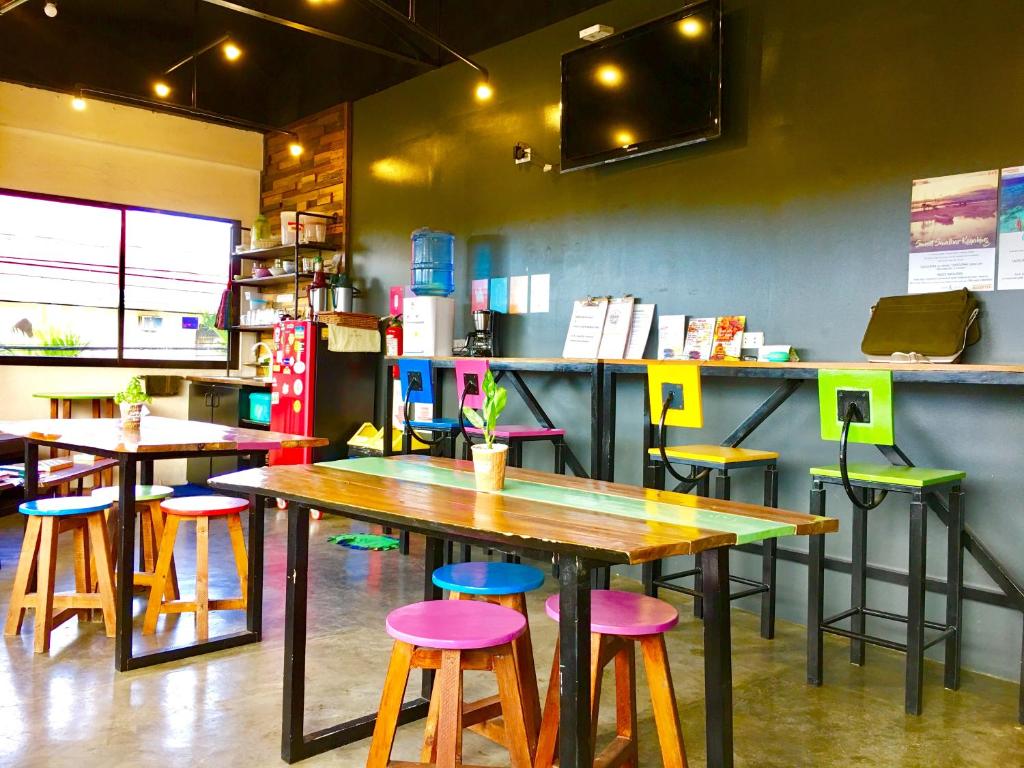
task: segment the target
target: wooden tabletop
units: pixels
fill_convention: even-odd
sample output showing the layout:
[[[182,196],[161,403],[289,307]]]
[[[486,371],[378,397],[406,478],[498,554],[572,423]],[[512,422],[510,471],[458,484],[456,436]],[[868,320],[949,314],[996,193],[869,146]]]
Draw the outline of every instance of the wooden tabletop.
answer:
[[[221,490],[282,498],[298,503],[422,533],[533,550],[571,553],[600,562],[633,564],[735,544],[743,537],[730,528],[746,531],[757,529],[783,536],[837,531],[838,520],[750,505],[509,468],[507,492],[492,494],[444,484],[443,474],[454,475],[453,483],[472,484],[472,463],[433,458],[400,456],[385,459],[358,459],[322,465],[295,465],[258,468],[212,478],[211,485]],[[404,474],[403,465],[422,481],[378,474],[383,464],[390,464],[398,474]],[[645,519],[624,508],[628,505],[639,509],[650,508],[652,519]],[[596,511],[594,502],[602,500],[617,513]],[[666,521],[665,510],[678,512],[679,523]],[[422,467],[432,472],[415,474]],[[699,519],[700,525],[686,524]]]
[[[116,392],[38,392],[31,395],[36,398],[69,400],[83,400],[114,399]]]
[[[52,445],[110,456],[129,454],[162,453],[184,453],[226,451],[266,451],[279,448],[306,447],[321,447],[330,442],[326,439],[159,417],[143,416],[139,432],[122,431],[120,419],[50,419],[0,422],[0,432],[6,432],[43,445]]]

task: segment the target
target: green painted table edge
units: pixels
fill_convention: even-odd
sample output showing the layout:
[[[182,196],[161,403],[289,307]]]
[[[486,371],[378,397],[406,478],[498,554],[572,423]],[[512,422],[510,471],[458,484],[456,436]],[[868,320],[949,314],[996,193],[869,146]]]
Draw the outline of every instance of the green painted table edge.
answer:
[[[901,466],[875,463],[852,463],[847,466],[850,479],[879,483],[896,484],[917,488],[961,482],[966,476],[966,472],[956,470]],[[839,465],[810,467],[809,475],[836,478],[841,478]]]
[[[54,393],[43,392],[39,393],[33,393],[33,397],[38,398],[53,399],[76,400],[111,399],[115,397],[116,393],[99,392],[95,393]]]
[[[706,530],[735,534],[737,545],[797,534],[795,525],[663,502],[622,497],[613,494],[567,488],[535,482],[507,479],[505,490],[499,494],[517,499],[603,513],[645,521],[696,527]],[[475,490],[473,473],[416,463],[373,457],[321,462],[317,466],[444,487]]]

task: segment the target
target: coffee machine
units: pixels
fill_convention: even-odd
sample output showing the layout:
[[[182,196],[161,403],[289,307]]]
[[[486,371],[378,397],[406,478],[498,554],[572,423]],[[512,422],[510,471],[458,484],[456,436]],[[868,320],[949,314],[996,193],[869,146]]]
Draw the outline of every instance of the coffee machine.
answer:
[[[467,336],[464,350],[459,350],[455,353],[471,357],[494,357],[499,355],[496,346],[496,323],[498,313],[490,310],[474,310],[472,314],[475,330]]]

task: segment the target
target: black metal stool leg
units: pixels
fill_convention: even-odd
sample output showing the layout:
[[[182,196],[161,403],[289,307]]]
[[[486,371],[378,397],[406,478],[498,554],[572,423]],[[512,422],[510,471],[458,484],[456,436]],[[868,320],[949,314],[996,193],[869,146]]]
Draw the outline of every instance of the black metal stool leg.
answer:
[[[555,456],[555,471],[557,474],[564,475],[566,474],[566,448],[567,446],[564,438],[559,438],[554,442]]]
[[[705,473],[695,486],[696,495],[707,498],[710,491],[710,480],[709,473]],[[698,569],[694,576],[694,591],[700,594],[703,592],[703,580],[700,565],[699,558],[695,558],[695,567]],[[701,597],[694,597],[693,611],[695,618],[703,619],[703,601]],[[716,490],[717,490],[720,475],[716,479]]]
[[[714,498],[724,500],[731,500],[731,478],[726,469],[719,469],[715,477],[715,493]]]
[[[824,600],[825,554],[825,534],[809,536],[808,601],[807,634],[807,680],[810,685],[821,686],[823,681],[823,633],[822,628]],[[824,516],[826,509],[826,498],[823,483],[819,480],[815,480],[812,485],[809,510],[811,515]]]
[[[772,538],[762,542],[762,582],[769,588],[761,596],[761,636],[765,639],[773,639],[775,627],[777,561],[777,539]],[[764,483],[764,505],[773,508],[778,508],[778,470],[774,463],[765,468]]]
[[[410,535],[408,531],[403,530],[399,532],[399,550],[402,555],[408,555],[410,551]]]
[[[658,586],[654,583],[656,579],[660,579],[662,571],[662,561],[658,560],[643,564],[642,567],[642,580],[645,594],[654,597],[658,597]]]
[[[927,517],[927,512],[922,491],[916,490],[912,497],[910,515],[910,531],[907,642],[905,709],[908,714],[918,715],[921,711],[924,650],[924,619]]]
[[[866,628],[866,617],[863,611],[866,606],[866,584],[867,512],[856,505],[852,505],[853,513],[851,581],[851,607],[859,610],[851,616],[851,630],[863,636]],[[863,640],[850,639],[850,663],[861,667],[865,662],[865,644]],[[858,495],[865,503],[870,501],[871,493],[868,489],[857,488]]]
[[[947,563],[947,590],[946,625],[956,629],[945,641],[945,667],[944,686],[951,690],[958,690],[960,686],[960,671],[962,635],[962,605],[963,557],[964,497],[960,486],[954,486],[949,493],[949,517]]]
[[[462,559],[462,562],[471,562],[472,558],[472,549],[471,545],[465,544],[462,547],[462,551],[461,555]]]

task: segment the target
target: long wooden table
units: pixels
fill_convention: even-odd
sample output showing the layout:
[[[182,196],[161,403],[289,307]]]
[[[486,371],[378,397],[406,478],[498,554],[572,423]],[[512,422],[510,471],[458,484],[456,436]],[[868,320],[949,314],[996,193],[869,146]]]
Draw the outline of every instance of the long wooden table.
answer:
[[[376,719],[374,713],[307,735],[304,730],[309,507],[338,513],[348,517],[426,535],[424,599],[441,597],[430,576],[443,563],[443,539],[519,552],[554,554],[560,567],[560,763],[563,768],[593,768],[589,697],[591,568],[616,564],[639,564],[675,555],[698,554],[703,569],[706,714],[708,766],[726,768],[733,765],[731,639],[729,600],[729,552],[736,544],[780,536],[803,535],[818,537],[838,529],[838,520],[757,506],[511,468],[505,492],[491,494],[474,491],[471,463],[442,459],[406,456],[349,460],[322,465],[284,466],[251,469],[213,479],[210,484],[222,490],[293,501],[289,516],[282,741],[282,758],[290,763],[370,736]],[[421,697],[404,705],[401,723],[425,717],[433,680],[426,676]]]
[[[326,439],[230,427],[207,423],[148,416],[142,419],[140,431],[123,431],[119,419],[55,419],[0,422],[0,431],[24,438],[25,469],[25,500],[37,498],[40,491],[38,465],[40,445],[92,454],[116,460],[119,473],[118,525],[120,533],[118,557],[117,610],[115,648],[115,668],[121,672],[260,641],[262,632],[263,507],[254,503],[250,505],[248,550],[249,572],[246,630],[201,642],[143,654],[133,654],[133,579],[122,575],[135,573],[135,493],[136,477],[143,484],[153,484],[153,461],[214,455],[247,456],[250,466],[263,466],[268,451],[284,447],[316,447],[328,444]]]

